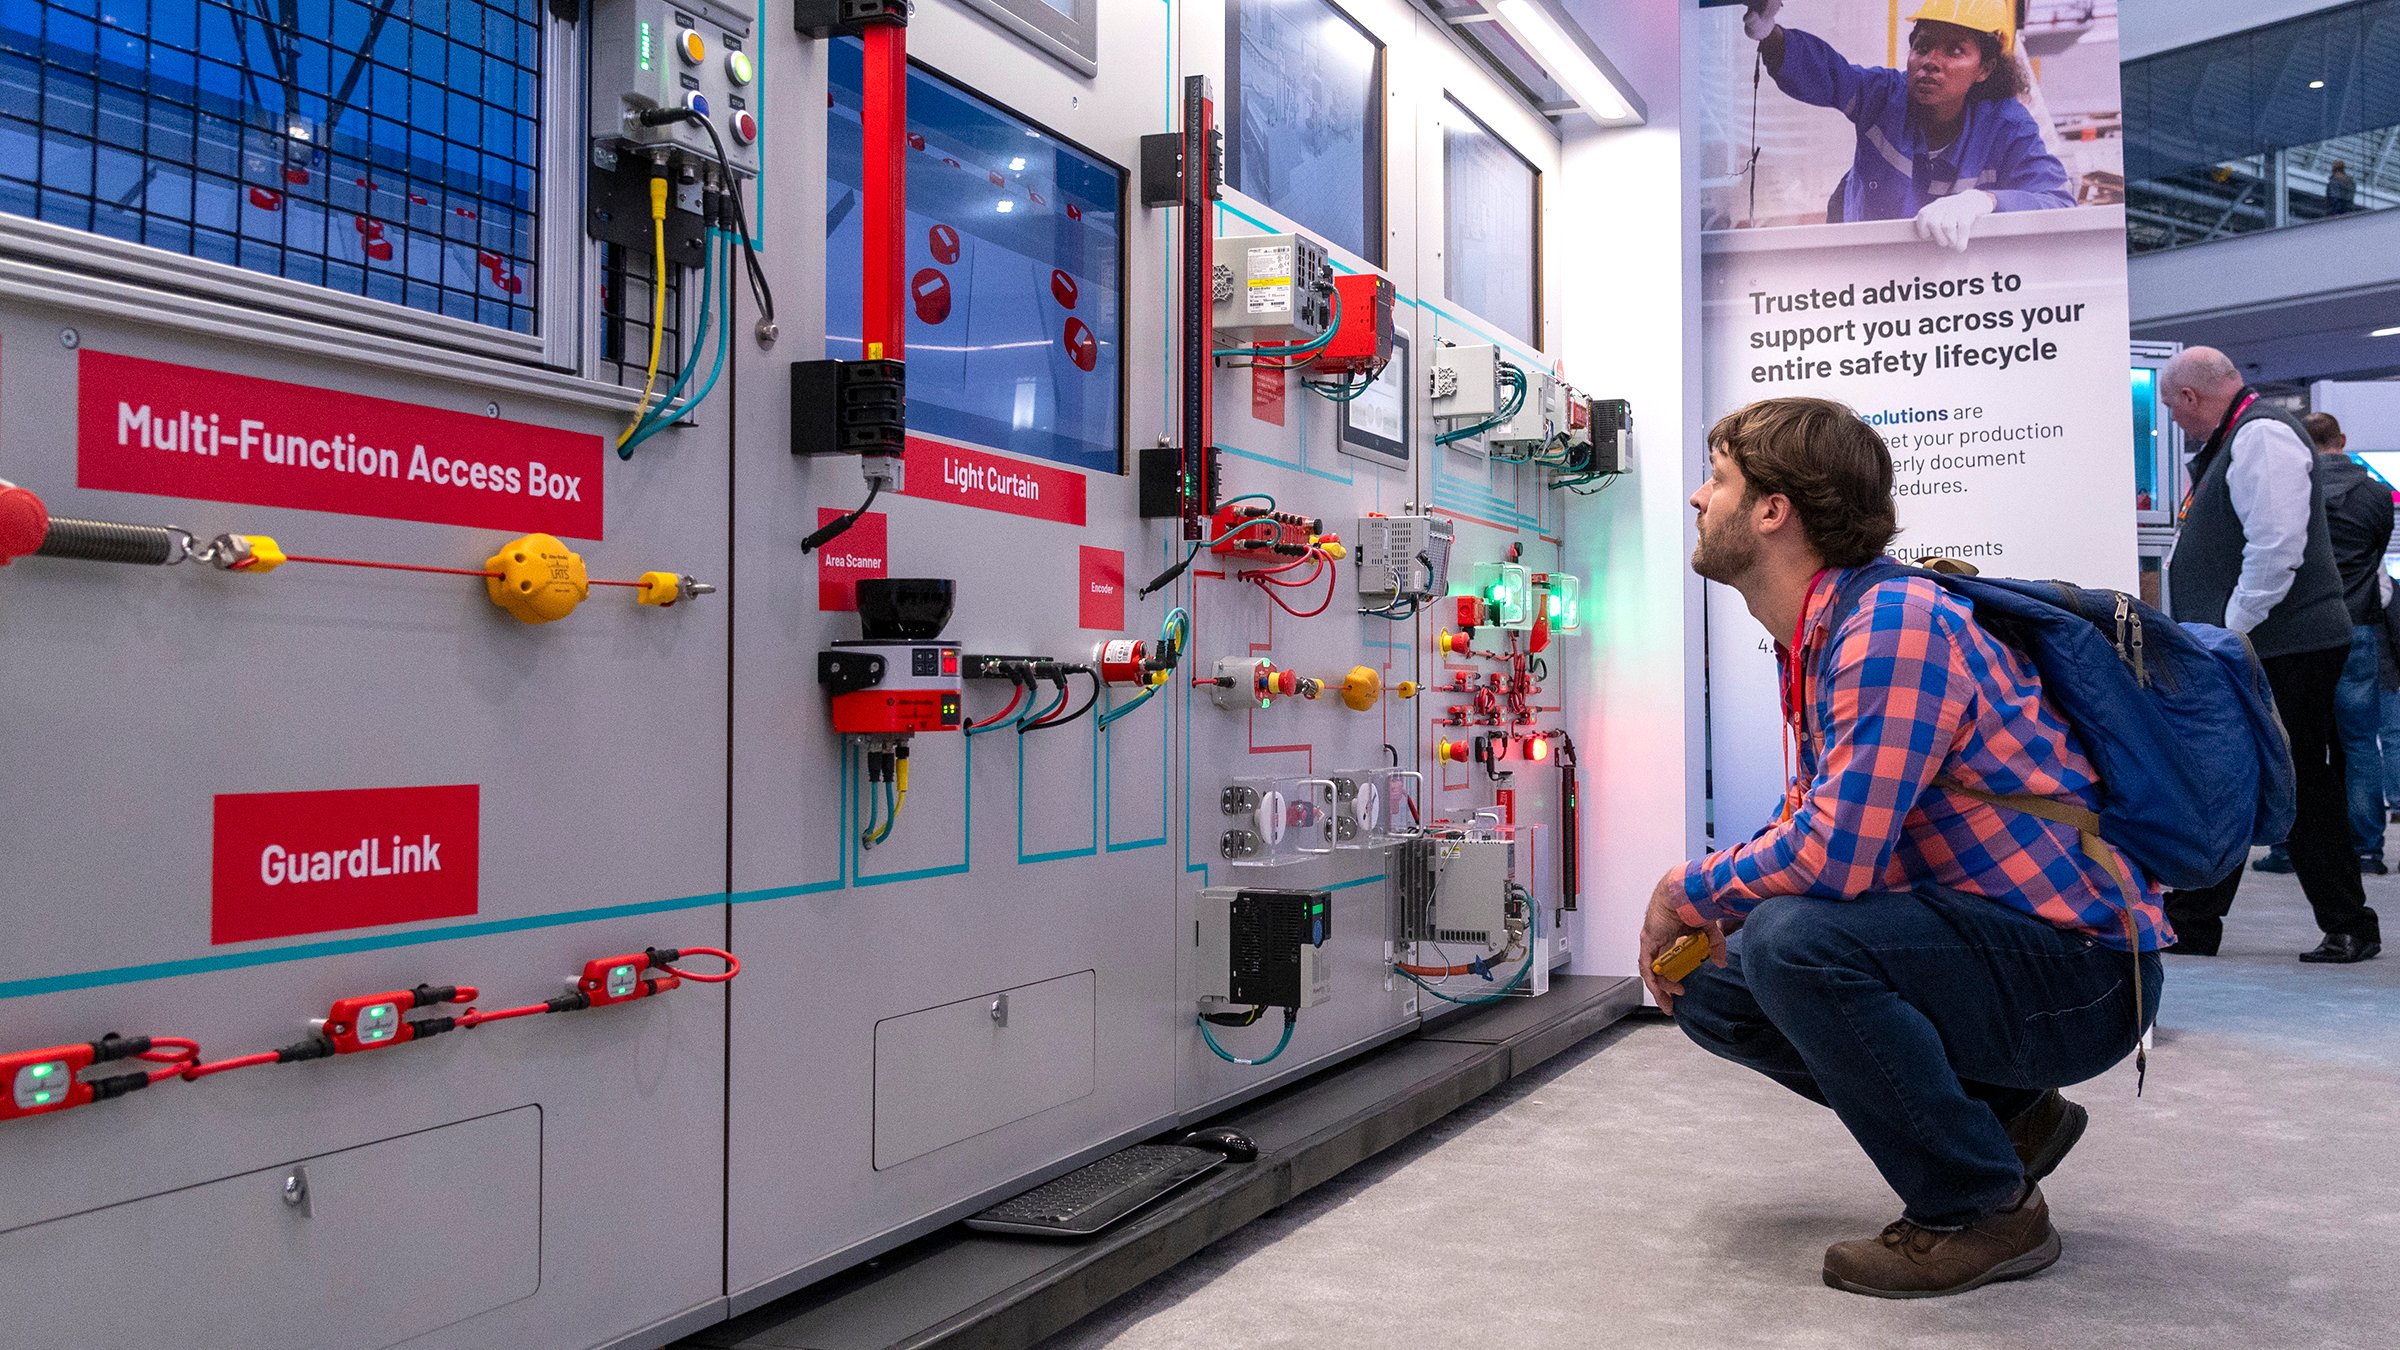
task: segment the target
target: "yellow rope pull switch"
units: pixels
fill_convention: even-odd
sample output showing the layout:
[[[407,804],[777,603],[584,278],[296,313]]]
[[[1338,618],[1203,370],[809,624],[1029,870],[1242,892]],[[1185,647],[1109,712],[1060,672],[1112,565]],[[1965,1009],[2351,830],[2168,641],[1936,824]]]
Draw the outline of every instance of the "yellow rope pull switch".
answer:
[[[589,582],[583,558],[557,539],[546,534],[532,534],[516,539],[485,561],[485,571],[497,574],[486,578],[487,593],[493,602],[525,624],[541,624],[568,616],[589,596]]]

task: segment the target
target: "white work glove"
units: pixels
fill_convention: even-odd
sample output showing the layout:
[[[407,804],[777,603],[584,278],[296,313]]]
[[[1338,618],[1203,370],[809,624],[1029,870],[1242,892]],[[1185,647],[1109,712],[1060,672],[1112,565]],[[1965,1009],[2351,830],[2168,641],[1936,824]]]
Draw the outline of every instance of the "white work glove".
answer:
[[[1930,202],[1914,217],[1917,236],[1963,254],[1979,221],[1996,209],[1996,199],[1988,192],[1975,188]]]
[[[1749,0],[1748,8],[1743,21],[1744,34],[1753,41],[1764,42],[1777,28],[1777,18],[1784,0]]]

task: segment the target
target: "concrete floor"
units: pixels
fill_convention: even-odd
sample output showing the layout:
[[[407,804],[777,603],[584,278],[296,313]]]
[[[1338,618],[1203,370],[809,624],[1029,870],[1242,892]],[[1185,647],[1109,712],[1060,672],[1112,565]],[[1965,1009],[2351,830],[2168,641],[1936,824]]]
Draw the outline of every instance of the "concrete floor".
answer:
[[[2173,958],[2146,1096],[2134,1097],[2131,1063],[2069,1093],[2092,1109],[2092,1130],[2046,1187],[2065,1257],[2043,1276],[1939,1301],[1891,1302],[1848,1295],[1820,1284],[1821,1251],[1829,1242],[1876,1233],[1899,1205],[1830,1113],[1699,1050],[1654,1016],[1624,1024],[1214,1246],[1048,1342],[1045,1350],[1363,1346],[2026,1347],[2390,1347],[2400,1340],[2400,949],[2359,967],[2310,967],[2292,960],[2317,937],[2295,882],[2254,872],[2245,883],[2219,959]],[[2369,895],[2400,934],[2400,877],[2366,879]]]

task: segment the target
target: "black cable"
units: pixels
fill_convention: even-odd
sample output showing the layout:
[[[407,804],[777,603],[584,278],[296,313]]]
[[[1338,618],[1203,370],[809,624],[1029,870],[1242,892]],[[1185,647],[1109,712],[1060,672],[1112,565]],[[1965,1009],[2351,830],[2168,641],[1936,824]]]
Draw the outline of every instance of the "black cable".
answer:
[[[1020,735],[1033,731],[1061,727],[1072,724],[1090,712],[1098,700],[1101,690],[1101,684],[1097,672],[1087,665],[1065,666],[1061,681],[1062,689],[1064,684],[1063,675],[1082,674],[1092,681],[1092,691],[1085,704],[1068,716],[1023,726],[1018,729]]]
[[[773,324],[775,312],[772,293],[753,247],[739,175],[733,170],[719,134],[707,118],[688,108],[663,108],[644,111],[639,118],[646,125],[654,126],[681,121],[693,121],[707,134],[712,144],[714,156],[726,180],[733,204],[737,238],[741,244],[751,290],[763,323]]]
[[[1152,594],[1170,585],[1190,568],[1201,550],[1202,545],[1196,542],[1183,559],[1155,577],[1137,591],[1137,599],[1146,599]]]
[[[807,554],[831,542],[856,524],[871,508],[879,495],[882,485],[880,480],[870,480],[870,491],[860,507],[826,524],[805,538],[802,543],[803,554]]]
[[[1202,1014],[1202,1020],[1216,1026],[1240,1028],[1253,1025],[1261,1019],[1265,1010],[1264,1005],[1252,1007],[1246,1014],[1226,1013]]]

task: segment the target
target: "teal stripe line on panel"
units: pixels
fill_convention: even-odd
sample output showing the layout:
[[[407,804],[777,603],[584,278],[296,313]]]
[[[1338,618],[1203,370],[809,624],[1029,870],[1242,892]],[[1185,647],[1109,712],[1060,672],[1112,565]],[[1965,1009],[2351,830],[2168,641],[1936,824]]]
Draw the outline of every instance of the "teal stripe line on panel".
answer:
[[[1017,772],[1017,839],[1018,861],[1020,865],[1094,856],[1099,852],[1100,831],[1098,792],[1094,793],[1091,845],[1027,855],[1024,844],[1026,739],[1020,734],[1018,741]],[[1092,726],[1094,754],[1091,780],[1097,790],[1099,774],[1097,721]]]
[[[1150,701],[1162,703],[1158,713],[1161,730],[1161,777],[1162,833],[1159,837],[1121,842],[1116,840],[1113,827],[1113,756],[1108,747],[1108,738],[1115,733],[1115,725],[1101,728],[1103,772],[1104,830],[1105,848],[1111,853],[1136,851],[1152,847],[1162,847],[1168,841],[1164,832],[1165,804],[1170,800],[1171,786],[1168,763],[1171,749],[1171,721],[1166,703],[1154,695]],[[1169,678],[1183,678],[1182,666],[1178,666]]]
[[[0,1000],[354,954],[638,916],[710,908],[726,904],[728,896],[721,892],[665,900],[590,908],[511,919],[465,923],[399,933],[315,942],[202,957],[0,982]]]
[[[1217,448],[1222,453],[1274,466],[1343,484],[1349,484],[1352,480],[1334,475],[1306,464],[1283,460],[1264,454],[1242,449],[1220,442]]]
[[[1387,881],[1389,874],[1376,874],[1371,876],[1341,882],[1329,883],[1321,889],[1329,891],[1339,891]]]
[[[962,836],[962,859],[959,863],[890,873],[869,875],[864,871],[859,842],[855,833],[845,829],[844,838],[856,887],[865,887],[964,874],[972,868],[973,773],[972,764],[973,741],[962,738],[964,797],[961,814]],[[849,797],[848,785],[852,778],[845,754],[845,800]]]

